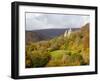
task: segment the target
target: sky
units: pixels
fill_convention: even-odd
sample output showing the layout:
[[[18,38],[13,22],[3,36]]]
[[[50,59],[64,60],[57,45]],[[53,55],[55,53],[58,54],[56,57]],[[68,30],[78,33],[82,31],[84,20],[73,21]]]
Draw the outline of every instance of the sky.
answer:
[[[89,18],[90,20],[89,15],[80,15],[66,14],[55,14],[41,13],[26,13],[25,17],[26,16],[25,22],[26,20],[26,30],[33,30],[48,29],[54,29],[52,28],[56,29],[59,28],[57,29],[64,28],[80,28],[81,27],[87,23],[89,23]]]

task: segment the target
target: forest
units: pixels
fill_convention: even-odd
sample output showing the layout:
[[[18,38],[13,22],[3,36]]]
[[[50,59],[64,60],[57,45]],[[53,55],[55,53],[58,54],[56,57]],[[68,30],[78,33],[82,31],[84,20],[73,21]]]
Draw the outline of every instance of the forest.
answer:
[[[80,28],[79,30],[73,31],[70,33],[70,36],[66,36],[65,38],[64,34],[62,34],[53,38],[49,40],[43,40],[35,42],[31,41],[27,42],[25,46],[25,66],[26,68],[30,68],[47,67],[53,67],[70,66],[80,66],[89,65],[89,58],[90,60],[89,55],[90,57],[89,52],[90,48],[89,47],[89,23],[87,23],[87,24]]]

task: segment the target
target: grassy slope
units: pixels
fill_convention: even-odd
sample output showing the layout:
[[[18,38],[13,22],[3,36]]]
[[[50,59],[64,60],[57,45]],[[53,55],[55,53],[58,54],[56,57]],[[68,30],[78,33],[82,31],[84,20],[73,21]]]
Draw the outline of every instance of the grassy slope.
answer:
[[[53,60],[54,59],[60,59],[64,56],[63,55],[67,53],[67,51],[63,50],[55,50],[57,51],[50,52],[50,54]]]

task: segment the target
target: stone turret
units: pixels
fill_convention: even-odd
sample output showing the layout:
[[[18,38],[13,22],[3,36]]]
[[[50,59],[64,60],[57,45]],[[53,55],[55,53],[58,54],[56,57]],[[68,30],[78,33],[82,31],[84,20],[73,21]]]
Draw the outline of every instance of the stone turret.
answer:
[[[66,37],[68,33],[68,30],[66,30],[64,34],[64,37]]]
[[[72,32],[71,27],[68,31],[68,36],[70,36],[71,32]]]

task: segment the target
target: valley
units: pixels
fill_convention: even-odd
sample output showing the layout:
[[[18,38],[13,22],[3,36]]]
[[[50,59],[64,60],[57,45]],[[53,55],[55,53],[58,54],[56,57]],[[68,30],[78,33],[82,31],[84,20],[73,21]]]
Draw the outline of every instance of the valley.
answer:
[[[64,35],[66,30],[70,30],[68,29],[50,29],[40,30],[30,31],[26,31],[26,35],[25,35],[26,41],[25,50],[26,48],[25,53],[26,58],[25,56],[26,61],[25,62],[26,66],[24,67],[28,68],[45,67],[53,67],[70,66],[80,66],[89,65],[89,58],[90,60],[89,55],[90,57],[89,52],[89,23],[87,23],[87,24],[80,28],[72,28],[72,31],[70,32],[70,36],[66,33],[65,37]]]

